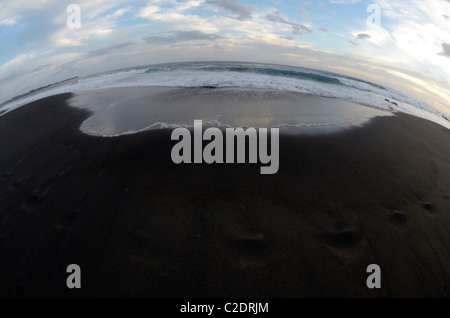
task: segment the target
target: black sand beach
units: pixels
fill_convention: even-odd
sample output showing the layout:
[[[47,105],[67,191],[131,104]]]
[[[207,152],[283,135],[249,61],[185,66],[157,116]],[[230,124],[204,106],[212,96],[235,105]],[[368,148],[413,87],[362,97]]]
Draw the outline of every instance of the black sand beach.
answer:
[[[94,137],[81,133],[78,128],[89,112],[65,105],[70,93],[37,101],[0,117],[0,295],[4,297],[77,297],[81,296],[156,297],[450,297],[450,130],[428,121],[400,113],[393,117],[377,117],[364,126],[324,135],[280,135],[280,169],[275,175],[259,175],[259,164],[203,164],[175,165],[169,156],[174,142],[170,140],[171,130],[158,130],[111,138]],[[82,272],[82,289],[71,290],[66,287],[66,267],[70,264],[79,264]],[[377,264],[381,267],[382,289],[368,289],[366,284],[368,264]]]

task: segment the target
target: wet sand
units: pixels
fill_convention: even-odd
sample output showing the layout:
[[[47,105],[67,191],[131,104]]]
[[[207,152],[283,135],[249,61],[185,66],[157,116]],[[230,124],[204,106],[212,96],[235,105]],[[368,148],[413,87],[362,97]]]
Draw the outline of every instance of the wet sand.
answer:
[[[174,164],[169,156],[174,142],[170,140],[171,130],[158,130],[111,138],[94,137],[81,133],[78,128],[89,112],[65,105],[70,93],[37,101],[0,117],[0,295],[4,297],[89,297],[98,296],[133,297],[450,297],[450,131],[434,123],[405,114],[389,117],[378,117],[363,126],[331,134],[315,135],[280,135],[280,169],[275,175],[259,175],[259,164]],[[82,289],[70,290],[66,287],[66,266],[74,263],[80,265],[82,273]],[[366,283],[368,264],[377,264],[381,266],[382,289],[367,289]]]

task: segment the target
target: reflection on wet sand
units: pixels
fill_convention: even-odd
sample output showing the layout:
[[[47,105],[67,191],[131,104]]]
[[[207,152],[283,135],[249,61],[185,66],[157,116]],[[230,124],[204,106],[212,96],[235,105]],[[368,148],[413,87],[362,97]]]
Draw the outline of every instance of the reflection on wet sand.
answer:
[[[308,133],[316,133],[331,132],[350,127],[362,125],[372,118],[378,116],[391,116],[392,113],[342,100],[289,92],[227,88],[214,89],[208,88],[129,87],[125,88],[101,89],[76,93],[69,101],[70,105],[91,110],[95,113],[81,125],[81,130],[86,133],[103,136],[112,136],[131,133],[148,129],[185,126],[192,126],[194,120],[202,120],[207,125],[230,127],[281,127],[281,132]]]

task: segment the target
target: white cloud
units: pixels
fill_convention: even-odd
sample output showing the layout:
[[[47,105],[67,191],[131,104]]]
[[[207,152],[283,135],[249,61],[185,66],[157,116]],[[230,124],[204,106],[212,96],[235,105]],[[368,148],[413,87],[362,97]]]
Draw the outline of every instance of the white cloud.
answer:
[[[448,19],[444,17],[450,14],[450,2],[443,0],[431,0],[423,1],[413,0],[406,5],[404,1],[396,0],[378,0],[383,15],[393,20],[391,30],[391,34],[398,48],[404,52],[408,57],[413,59],[419,63],[432,65],[436,68],[439,68],[450,75],[450,60],[444,56],[440,55],[442,51],[442,44],[448,42],[450,38],[450,27]]]
[[[353,38],[363,39],[376,45],[382,45],[384,44],[392,41],[392,38],[390,32],[386,29],[381,26],[374,25],[370,27],[371,28],[351,32],[351,34],[355,37]]]
[[[201,4],[199,1],[189,1],[185,3],[180,3],[176,2],[178,5],[168,8],[161,7],[152,2],[147,6],[141,9],[137,16],[153,21],[160,21],[172,25],[172,28],[180,30],[186,30],[187,25],[192,30],[196,30],[207,33],[214,33],[220,30],[209,20],[194,14],[184,12]]]
[[[358,34],[367,34],[364,41],[360,41],[358,54],[368,57],[377,56],[379,60],[386,64],[403,65],[424,72],[450,75],[450,59],[442,53],[443,44],[450,42],[450,25],[445,16],[450,15],[450,2],[443,0],[430,0],[426,1],[412,0],[407,4],[402,0],[376,0],[381,9],[381,26],[373,25],[364,29],[355,30],[350,32],[353,38],[358,37]]]
[[[152,19],[153,15],[154,14],[161,10],[160,9],[158,6],[154,5],[151,5],[144,7],[138,14],[139,17],[143,18]]]
[[[114,26],[113,23],[105,21],[100,22],[93,22],[85,23],[82,28],[76,29],[70,29],[66,27],[63,27],[53,33],[50,38],[50,42],[54,45],[59,47],[70,46],[78,46],[85,45],[93,43],[100,41],[105,41],[105,37],[112,35],[113,30]]]
[[[7,62],[6,62],[2,65],[0,65],[0,74],[1,74],[9,70],[11,70],[15,68],[21,64],[24,61],[34,56],[34,54],[28,53],[24,53],[14,58]]]
[[[67,5],[72,2],[77,4],[80,8],[81,17],[82,23],[98,18],[98,16],[116,7],[121,6],[126,6],[126,7],[117,9],[113,14],[108,16],[108,17],[112,19],[117,18],[131,8],[128,4],[130,2],[126,0],[75,0],[67,2],[66,6]],[[56,4],[53,8],[54,13],[54,17],[52,23],[56,25],[65,25],[68,14],[65,9],[67,9],[65,5],[61,5],[61,0],[58,7]]]
[[[15,18],[11,17],[10,18],[6,18],[2,20],[0,20],[0,25],[12,25],[16,23],[16,22]]]
[[[0,2],[0,20],[1,20],[15,16],[26,10],[42,9],[56,3],[56,0],[36,0],[32,1],[16,0],[5,0]]]
[[[330,3],[337,4],[353,4],[361,2],[361,0],[330,0]]]

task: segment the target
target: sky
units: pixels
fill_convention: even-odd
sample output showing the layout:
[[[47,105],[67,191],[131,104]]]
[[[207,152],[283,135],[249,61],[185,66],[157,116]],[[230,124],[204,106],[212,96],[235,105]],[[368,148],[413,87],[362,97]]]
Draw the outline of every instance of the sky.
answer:
[[[325,0],[318,1],[278,0],[161,0],[139,1],[103,0],[0,0],[0,102],[39,87],[76,76],[85,76],[101,72],[133,66],[170,62],[195,61],[237,61],[274,63],[306,67],[349,75],[397,90],[422,101],[450,116],[450,0]],[[71,4],[75,4],[79,11],[73,10]]]

